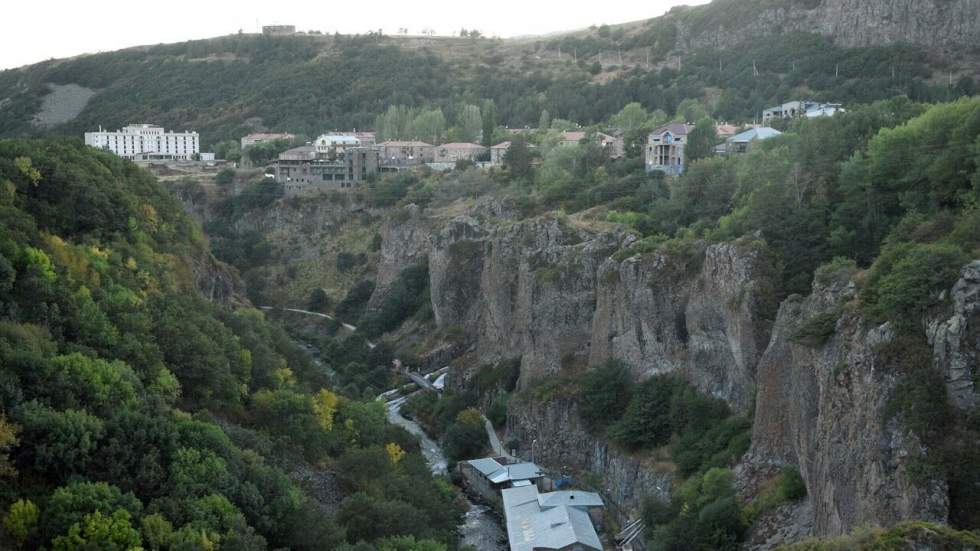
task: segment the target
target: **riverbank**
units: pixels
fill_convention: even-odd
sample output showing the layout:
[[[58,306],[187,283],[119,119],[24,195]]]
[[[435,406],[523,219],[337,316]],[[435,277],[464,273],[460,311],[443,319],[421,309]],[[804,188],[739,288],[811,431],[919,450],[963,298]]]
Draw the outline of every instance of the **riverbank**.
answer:
[[[459,528],[461,547],[469,547],[478,551],[504,551],[506,547],[506,535],[497,518],[488,507],[473,502],[463,494],[469,507]],[[438,475],[448,475],[448,461],[438,444],[414,421],[406,418],[399,412],[407,399],[401,396],[387,403],[387,416],[390,423],[400,426],[419,438],[422,452],[433,474]]]

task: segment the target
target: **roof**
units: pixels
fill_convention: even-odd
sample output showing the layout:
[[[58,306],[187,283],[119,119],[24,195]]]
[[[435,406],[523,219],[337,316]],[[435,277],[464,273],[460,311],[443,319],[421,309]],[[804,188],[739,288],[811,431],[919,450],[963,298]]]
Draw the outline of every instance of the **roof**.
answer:
[[[826,104],[809,110],[805,113],[807,118],[814,118],[826,116],[832,116],[839,111],[843,112],[843,109],[839,105],[831,104]]]
[[[538,495],[539,504],[543,507],[554,507],[558,506],[579,507],[587,508],[590,507],[602,507],[604,504],[601,498],[597,493],[581,491],[555,491]]]
[[[338,143],[359,144],[360,140],[354,136],[349,135],[333,134],[327,134],[317,137],[317,142],[326,140],[332,143]]]
[[[377,145],[391,147],[432,147],[432,145],[424,142],[418,141],[386,141]]]
[[[770,127],[759,127],[750,129],[731,137],[729,141],[737,143],[744,143],[759,140],[764,140],[778,136],[783,133]]]
[[[562,133],[563,139],[565,141],[572,141],[576,142],[580,141],[585,138],[587,132],[581,131],[567,131]]]
[[[496,484],[520,480],[529,480],[545,476],[540,467],[533,463],[525,462],[508,465],[503,465],[499,470],[487,476],[492,482]]]
[[[548,494],[539,494],[536,486],[529,485],[506,489],[502,491],[503,504],[509,543],[511,551],[531,551],[535,549],[560,549],[576,544],[601,551],[602,545],[587,512],[577,507],[541,505],[541,497],[547,498]]]
[[[456,142],[446,143],[439,146],[439,148],[460,149],[479,149],[481,150],[486,149],[484,146],[474,143]]]
[[[503,464],[493,458],[483,458],[466,461],[472,466],[479,471],[494,484],[499,484],[524,480],[531,480],[545,476],[542,470],[538,465],[529,462],[525,462],[510,464]]]
[[[305,145],[286,150],[279,155],[279,159],[286,160],[299,160],[314,159],[316,156],[316,151],[313,146]]]
[[[284,137],[294,137],[294,135],[290,133],[252,133],[245,136],[245,138],[252,139],[270,139]]]
[[[663,134],[669,132],[674,135],[686,135],[694,128],[693,125],[682,123],[672,123],[657,128],[652,131],[651,134]]]
[[[491,149],[508,149],[511,145],[512,141],[505,141],[498,144],[492,146]]]
[[[466,461],[472,466],[483,474],[483,475],[488,477],[495,472],[502,469],[502,465],[493,458],[483,458],[481,459],[477,459]]]
[[[729,136],[734,135],[737,131],[737,127],[730,124],[723,123],[715,125],[716,133],[720,136]]]

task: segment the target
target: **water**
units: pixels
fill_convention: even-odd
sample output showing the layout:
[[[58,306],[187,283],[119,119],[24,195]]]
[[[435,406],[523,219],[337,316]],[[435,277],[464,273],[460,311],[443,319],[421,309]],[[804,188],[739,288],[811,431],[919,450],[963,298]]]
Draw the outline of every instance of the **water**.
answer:
[[[465,514],[463,522],[458,526],[461,537],[461,545],[474,547],[477,551],[503,551],[507,546],[500,544],[507,539],[502,529],[493,513],[487,507],[473,503],[467,498],[469,509]],[[387,403],[388,421],[400,426],[419,438],[423,454],[433,474],[440,475],[446,475],[448,462],[437,443],[431,439],[419,425],[401,415],[400,410],[407,398],[398,398]]]

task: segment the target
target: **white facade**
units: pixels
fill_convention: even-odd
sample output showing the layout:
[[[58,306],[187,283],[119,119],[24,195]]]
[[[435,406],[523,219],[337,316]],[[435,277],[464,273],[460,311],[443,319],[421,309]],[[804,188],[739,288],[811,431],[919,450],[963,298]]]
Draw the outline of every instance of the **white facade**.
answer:
[[[102,131],[85,133],[85,145],[107,150],[119,156],[130,159],[146,160],[155,159],[194,160],[201,152],[198,132],[165,132],[162,127],[148,124],[133,124],[114,132]]]
[[[359,147],[361,144],[360,140],[354,136],[341,134],[325,134],[319,136],[314,144],[317,153],[323,155],[330,153],[332,151],[335,153],[344,153],[348,148],[355,147]]]

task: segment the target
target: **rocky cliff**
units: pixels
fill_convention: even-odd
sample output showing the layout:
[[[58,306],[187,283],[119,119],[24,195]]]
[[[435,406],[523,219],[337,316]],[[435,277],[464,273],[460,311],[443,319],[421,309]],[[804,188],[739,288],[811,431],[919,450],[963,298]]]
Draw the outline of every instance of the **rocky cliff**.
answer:
[[[866,323],[855,306],[855,283],[839,274],[829,282],[816,283],[810,297],[792,296],[781,305],[769,345],[757,366],[758,394],[751,449],[741,471],[742,481],[750,486],[773,467],[790,464],[799,468],[809,493],[806,509],[814,536],[841,535],[865,524],[889,525],[909,518],[946,522],[950,508],[945,481],[914,476],[915,460],[928,452],[924,444],[889,411],[889,403],[902,375],[883,347],[896,338],[889,326]],[[978,399],[974,387],[980,343],[980,261],[967,266],[954,288],[952,311],[928,324],[934,362],[930,368],[943,371],[952,402],[961,408],[974,409]]]
[[[606,498],[614,513],[621,521],[637,517],[641,511],[642,501],[650,495],[665,501],[669,499],[673,477],[669,465],[658,465],[653,459],[630,456],[615,449],[608,442],[589,433],[581,422],[575,400],[567,397],[558,397],[543,402],[525,397],[514,398],[509,409],[508,422],[508,437],[523,444],[518,450],[520,457],[533,457],[535,461],[556,473],[571,474],[578,483],[590,483]]]
[[[833,37],[837,44],[848,47],[888,45],[898,43],[909,43],[933,49],[954,49],[971,48],[980,42],[980,0],[791,0],[769,1],[717,0],[710,5],[684,9],[669,19],[677,25],[677,45],[679,49],[688,50],[706,47],[719,48],[732,47],[747,40],[756,40],[762,36],[792,32],[808,32]]]

